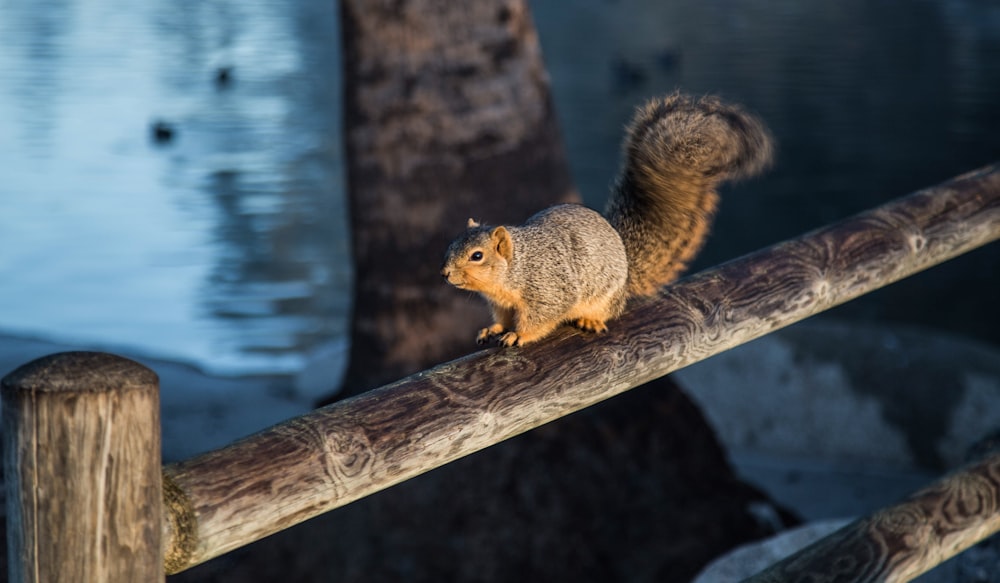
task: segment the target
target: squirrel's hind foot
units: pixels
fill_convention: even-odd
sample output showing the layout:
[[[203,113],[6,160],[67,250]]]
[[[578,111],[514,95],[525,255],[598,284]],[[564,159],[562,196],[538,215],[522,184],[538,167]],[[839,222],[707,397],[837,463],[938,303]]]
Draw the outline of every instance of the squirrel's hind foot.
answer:
[[[605,321],[601,320],[586,318],[579,318],[573,321],[573,325],[578,328],[585,331],[595,333],[603,333],[607,331],[607,327]]]

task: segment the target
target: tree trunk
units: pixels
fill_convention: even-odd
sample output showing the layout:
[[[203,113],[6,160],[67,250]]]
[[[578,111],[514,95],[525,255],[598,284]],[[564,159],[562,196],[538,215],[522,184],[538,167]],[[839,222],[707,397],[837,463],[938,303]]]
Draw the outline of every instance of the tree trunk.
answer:
[[[444,250],[471,217],[490,223],[519,223],[535,211],[556,203],[577,200],[563,151],[535,30],[524,0],[483,0],[459,3],[449,0],[399,0],[392,2],[345,0],[341,3],[344,52],[345,122],[349,200],[356,271],[350,361],[341,397],[360,392],[471,351],[478,325],[488,323],[485,303],[447,286],[439,273]]]

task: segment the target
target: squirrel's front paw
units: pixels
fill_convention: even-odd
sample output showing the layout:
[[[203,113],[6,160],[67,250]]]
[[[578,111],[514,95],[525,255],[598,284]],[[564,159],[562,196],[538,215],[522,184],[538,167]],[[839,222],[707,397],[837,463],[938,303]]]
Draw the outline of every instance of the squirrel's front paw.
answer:
[[[507,347],[514,346],[521,346],[520,338],[516,332],[509,331],[498,336],[498,343],[503,346]]]
[[[477,335],[476,342],[481,345],[487,343],[492,338],[502,333],[504,329],[501,324],[495,323],[489,327],[481,329]]]
[[[573,322],[576,327],[585,331],[595,333],[602,333],[606,332],[608,328],[603,320],[600,320],[588,318],[579,318]]]

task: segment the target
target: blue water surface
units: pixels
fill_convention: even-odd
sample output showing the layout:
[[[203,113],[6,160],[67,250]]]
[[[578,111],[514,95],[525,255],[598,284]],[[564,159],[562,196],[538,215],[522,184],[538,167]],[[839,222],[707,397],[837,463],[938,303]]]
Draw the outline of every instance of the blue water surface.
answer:
[[[138,4],[118,0],[68,1],[41,4],[5,3],[0,25],[0,152],[3,179],[0,183],[0,330],[183,360],[220,373],[285,372],[300,368],[310,351],[345,334],[349,275],[341,178],[335,5],[316,2],[154,2]],[[155,137],[157,123],[173,136]]]
[[[345,341],[349,310],[350,268],[345,214],[336,1],[58,0],[42,3],[0,1],[0,332],[188,361],[210,372],[229,374],[296,372]],[[698,266],[718,263],[1000,159],[1000,5],[990,0],[778,0],[765,2],[624,0],[533,1],[532,6],[574,175],[587,203],[600,207],[617,165],[619,138],[633,107],[648,97],[680,88],[692,93],[720,93],[760,113],[779,138],[778,165],[768,177],[723,193],[723,207]],[[1000,257],[987,249],[854,304],[843,315],[911,321],[999,342],[994,293],[1000,286]]]

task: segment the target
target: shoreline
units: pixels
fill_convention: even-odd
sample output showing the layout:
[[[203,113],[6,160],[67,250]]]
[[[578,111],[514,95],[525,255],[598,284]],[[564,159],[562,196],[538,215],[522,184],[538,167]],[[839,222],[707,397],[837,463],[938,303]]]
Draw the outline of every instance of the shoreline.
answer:
[[[160,378],[161,419],[163,459],[165,463],[184,459],[225,445],[237,439],[313,409],[314,392],[302,389],[296,375],[260,375],[220,376],[207,373],[188,363],[170,361],[131,353],[126,350],[114,350],[113,353],[135,360],[152,369]],[[20,366],[40,357],[59,352],[78,350],[94,350],[94,347],[17,336],[0,331],[0,376],[5,376]],[[317,381],[313,389],[317,392],[323,385]],[[337,384],[331,383],[326,392],[332,391]]]

